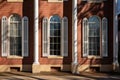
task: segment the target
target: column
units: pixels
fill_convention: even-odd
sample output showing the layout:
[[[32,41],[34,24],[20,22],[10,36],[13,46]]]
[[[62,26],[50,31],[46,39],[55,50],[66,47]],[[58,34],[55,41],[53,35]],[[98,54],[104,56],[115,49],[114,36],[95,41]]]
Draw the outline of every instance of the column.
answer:
[[[78,72],[77,67],[78,64],[77,61],[78,63],[77,58],[77,0],[71,0],[73,1],[72,4],[73,2],[72,11],[72,46],[73,44],[72,51],[72,73],[76,74]]]
[[[113,28],[114,26],[113,33],[113,37],[114,35],[113,40],[113,52],[114,50],[113,55],[113,67],[114,71],[118,71],[119,67],[118,58],[118,17],[117,12],[118,4],[117,6],[118,0],[114,0],[114,24]]]
[[[39,20],[39,1],[38,0],[34,0],[34,63],[32,64],[39,64],[39,45],[38,47],[39,43],[38,38],[38,34]]]

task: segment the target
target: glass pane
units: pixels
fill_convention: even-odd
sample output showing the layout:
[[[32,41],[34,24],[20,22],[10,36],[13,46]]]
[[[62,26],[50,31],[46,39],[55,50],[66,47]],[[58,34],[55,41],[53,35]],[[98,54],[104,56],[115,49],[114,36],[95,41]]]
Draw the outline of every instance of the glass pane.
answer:
[[[50,29],[52,29],[53,31],[54,27],[54,23],[50,23]]]
[[[60,36],[60,30],[55,30],[54,35],[56,36]]]
[[[54,43],[54,37],[50,37],[50,43]]]
[[[54,50],[54,44],[50,44],[50,50]]]
[[[55,37],[54,39],[54,43],[60,43],[60,37]]]
[[[56,29],[60,30],[60,23],[55,23],[54,25],[54,29]]]
[[[54,37],[52,36],[54,36],[54,32],[56,32],[54,30],[50,30],[50,36]]]
[[[60,44],[55,44],[54,47],[54,49],[58,51],[59,49],[60,51]]]

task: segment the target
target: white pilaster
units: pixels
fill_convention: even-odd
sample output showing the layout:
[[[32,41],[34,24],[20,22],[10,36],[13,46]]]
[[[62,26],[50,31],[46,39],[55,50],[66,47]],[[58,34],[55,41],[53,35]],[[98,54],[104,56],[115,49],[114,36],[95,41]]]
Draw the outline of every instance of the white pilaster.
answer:
[[[38,45],[39,45],[38,37],[38,33],[39,21],[39,1],[38,0],[34,0],[34,63],[32,64],[39,64],[39,49]]]
[[[113,15],[114,20],[113,31],[113,37],[114,35],[113,40],[113,69],[116,71],[118,71],[119,67],[118,56],[118,16],[117,12],[118,4],[117,6],[118,0],[114,0],[114,17]]]
[[[72,4],[73,2],[72,9],[72,46],[73,44],[72,51],[72,73],[77,73],[78,70],[77,69],[78,62],[77,59],[77,0],[71,0],[73,1]]]

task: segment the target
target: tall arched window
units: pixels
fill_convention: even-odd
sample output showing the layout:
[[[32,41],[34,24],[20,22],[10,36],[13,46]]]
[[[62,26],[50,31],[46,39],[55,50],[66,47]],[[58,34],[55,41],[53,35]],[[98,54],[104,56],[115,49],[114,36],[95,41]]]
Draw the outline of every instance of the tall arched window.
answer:
[[[29,24],[28,26],[29,22],[28,17],[24,16],[22,19],[19,15],[15,14],[13,14],[9,17],[9,21],[6,16],[3,16],[1,20],[1,25],[2,23],[1,27],[1,31],[2,35],[1,33],[2,49],[1,47],[2,51],[2,56],[4,57],[9,56],[13,57],[11,56],[22,56],[26,57],[29,56],[29,48],[28,44],[29,44],[28,42],[29,38],[28,40],[29,36],[28,38],[29,32]]]
[[[57,15],[52,15],[54,16],[50,17],[49,21],[48,18],[44,17],[42,21],[42,51],[43,53],[42,52],[43,57],[52,56],[63,56],[67,57],[68,55],[68,19],[67,17],[63,17],[62,19]]]
[[[61,18],[59,16],[55,15],[51,17],[50,20],[50,38],[49,36],[50,40],[50,55],[60,55],[61,51],[60,52],[61,48],[60,49],[61,45]]]
[[[88,23],[89,29],[89,33],[88,37],[89,43],[89,55],[97,55],[95,56],[100,55],[100,21],[99,17],[95,16],[93,16],[89,18],[88,21],[89,25]]]
[[[83,57],[92,56],[101,56],[102,54],[102,57],[107,57],[108,55],[108,21],[106,17],[102,18],[102,20],[97,16],[91,16],[91,17],[87,19],[88,18],[84,18],[83,21],[83,25],[82,23],[83,27],[83,32],[82,30],[83,34],[83,50],[82,48],[83,52]]]
[[[10,47],[10,55],[17,55],[21,56],[22,48],[21,50],[22,43],[21,45],[22,40],[21,42],[22,35],[21,34],[22,24],[21,17],[18,15],[14,14],[10,16],[10,24],[9,28],[10,34],[9,33],[10,41],[10,45],[9,43]]]

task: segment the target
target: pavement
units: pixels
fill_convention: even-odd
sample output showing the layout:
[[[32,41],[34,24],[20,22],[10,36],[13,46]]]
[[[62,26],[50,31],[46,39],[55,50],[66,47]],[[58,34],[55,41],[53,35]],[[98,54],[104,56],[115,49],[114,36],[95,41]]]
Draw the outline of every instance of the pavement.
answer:
[[[5,72],[3,73],[4,72],[0,73],[0,80],[120,80],[120,73],[112,73],[114,72],[108,73],[87,73],[83,72],[78,75],[73,74],[69,72],[43,72],[35,74],[33,74],[29,72]]]

